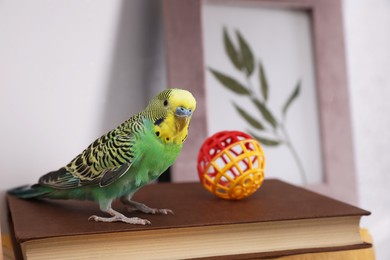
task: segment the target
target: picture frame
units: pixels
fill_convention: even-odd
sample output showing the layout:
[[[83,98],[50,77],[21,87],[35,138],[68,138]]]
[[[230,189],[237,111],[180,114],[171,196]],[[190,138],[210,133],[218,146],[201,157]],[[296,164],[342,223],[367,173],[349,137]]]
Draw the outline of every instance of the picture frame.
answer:
[[[323,177],[323,183],[304,185],[309,189],[351,203],[356,203],[357,199],[351,123],[349,108],[349,100],[345,54],[342,9],[341,0],[245,0],[241,1],[223,0],[208,0],[217,4],[244,5],[250,5],[262,7],[283,8],[304,10],[309,13],[312,24],[312,33],[314,49],[314,58],[319,116]],[[168,82],[170,87],[178,87],[190,90],[197,99],[197,108],[191,123],[190,133],[182,152],[172,170],[172,181],[188,181],[197,179],[196,167],[198,151],[203,142],[209,135],[207,131],[207,101],[205,81],[206,69],[204,59],[202,24],[202,6],[207,1],[197,0],[182,1],[178,0],[164,0],[163,5],[163,11],[166,49]]]

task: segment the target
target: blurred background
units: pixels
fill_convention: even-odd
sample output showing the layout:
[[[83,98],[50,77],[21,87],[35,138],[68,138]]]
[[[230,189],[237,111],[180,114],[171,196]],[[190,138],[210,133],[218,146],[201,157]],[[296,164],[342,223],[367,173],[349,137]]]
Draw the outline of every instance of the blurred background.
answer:
[[[101,0],[97,1],[83,0],[36,0],[32,1],[12,0],[0,0],[0,191],[1,230],[6,233],[6,212],[3,193],[9,188],[35,182],[43,174],[66,164],[92,141],[143,108],[150,97],[167,86],[164,46],[164,33],[161,1],[151,0]],[[364,218],[362,226],[367,227],[373,236],[377,259],[390,259],[390,167],[389,153],[390,149],[390,92],[390,0],[343,0],[343,10],[348,74],[359,206],[372,212],[372,216]]]

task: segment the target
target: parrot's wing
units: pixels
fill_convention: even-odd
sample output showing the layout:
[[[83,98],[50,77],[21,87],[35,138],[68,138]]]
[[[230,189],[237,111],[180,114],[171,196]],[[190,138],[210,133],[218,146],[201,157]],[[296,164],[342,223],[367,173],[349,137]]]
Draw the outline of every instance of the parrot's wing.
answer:
[[[59,169],[60,170],[50,172],[44,175],[39,179],[38,183],[41,185],[57,188],[62,189],[67,189],[79,186],[79,179],[76,178],[65,169],[65,167],[63,167]]]
[[[104,174],[93,179],[81,179],[75,176],[69,172],[63,167],[56,171],[50,172],[43,176],[39,180],[39,184],[59,189],[70,189],[94,184],[98,184],[102,187],[106,186],[118,179],[126,173],[130,168],[132,164],[130,163],[126,163],[121,166],[117,169],[108,170],[104,172]]]
[[[58,171],[50,172],[39,179],[39,184],[59,189],[68,189],[98,184],[103,187],[110,184],[125,174],[131,166],[134,156],[134,152],[133,148],[135,141],[135,137],[133,133],[129,132],[125,133],[117,129],[115,129],[98,139],[80,154],[70,162],[67,166],[60,169]]]
[[[105,172],[103,176],[100,180],[99,185],[102,187],[106,186],[110,184],[121,177],[122,176],[129,170],[132,164],[131,163],[127,163],[123,165],[116,170],[112,170]]]

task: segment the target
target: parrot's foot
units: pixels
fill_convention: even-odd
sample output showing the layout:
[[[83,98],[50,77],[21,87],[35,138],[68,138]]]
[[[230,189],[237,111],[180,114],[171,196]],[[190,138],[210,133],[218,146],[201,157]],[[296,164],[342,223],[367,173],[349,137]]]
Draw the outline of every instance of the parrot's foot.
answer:
[[[112,209],[111,209],[106,212],[113,216],[111,217],[102,217],[94,215],[91,216],[87,219],[89,220],[93,220],[99,222],[122,222],[130,224],[146,225],[151,223],[149,220],[136,217],[129,218],[120,213],[115,211]]]
[[[122,222],[130,224],[146,225],[152,223],[148,220],[135,217],[129,218],[123,215],[119,215],[111,217],[100,217],[95,215],[91,215],[88,220],[93,220],[99,222]]]
[[[125,208],[128,212],[139,211],[149,214],[164,214],[162,215],[173,214],[174,216],[174,212],[172,210],[168,209],[161,209],[151,208],[147,206],[144,204],[129,200],[122,200],[123,203],[128,205],[129,206]]]

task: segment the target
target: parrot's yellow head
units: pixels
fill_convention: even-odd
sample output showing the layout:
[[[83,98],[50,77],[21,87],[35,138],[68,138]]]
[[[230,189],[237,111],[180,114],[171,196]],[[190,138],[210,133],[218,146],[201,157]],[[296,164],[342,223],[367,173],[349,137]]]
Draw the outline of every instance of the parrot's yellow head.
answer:
[[[180,144],[184,142],[187,137],[189,124],[194,111],[196,108],[196,101],[192,94],[189,91],[181,89],[168,89],[161,92],[151,101],[146,109],[150,115],[154,123],[154,130],[156,135],[165,143],[171,143]]]

